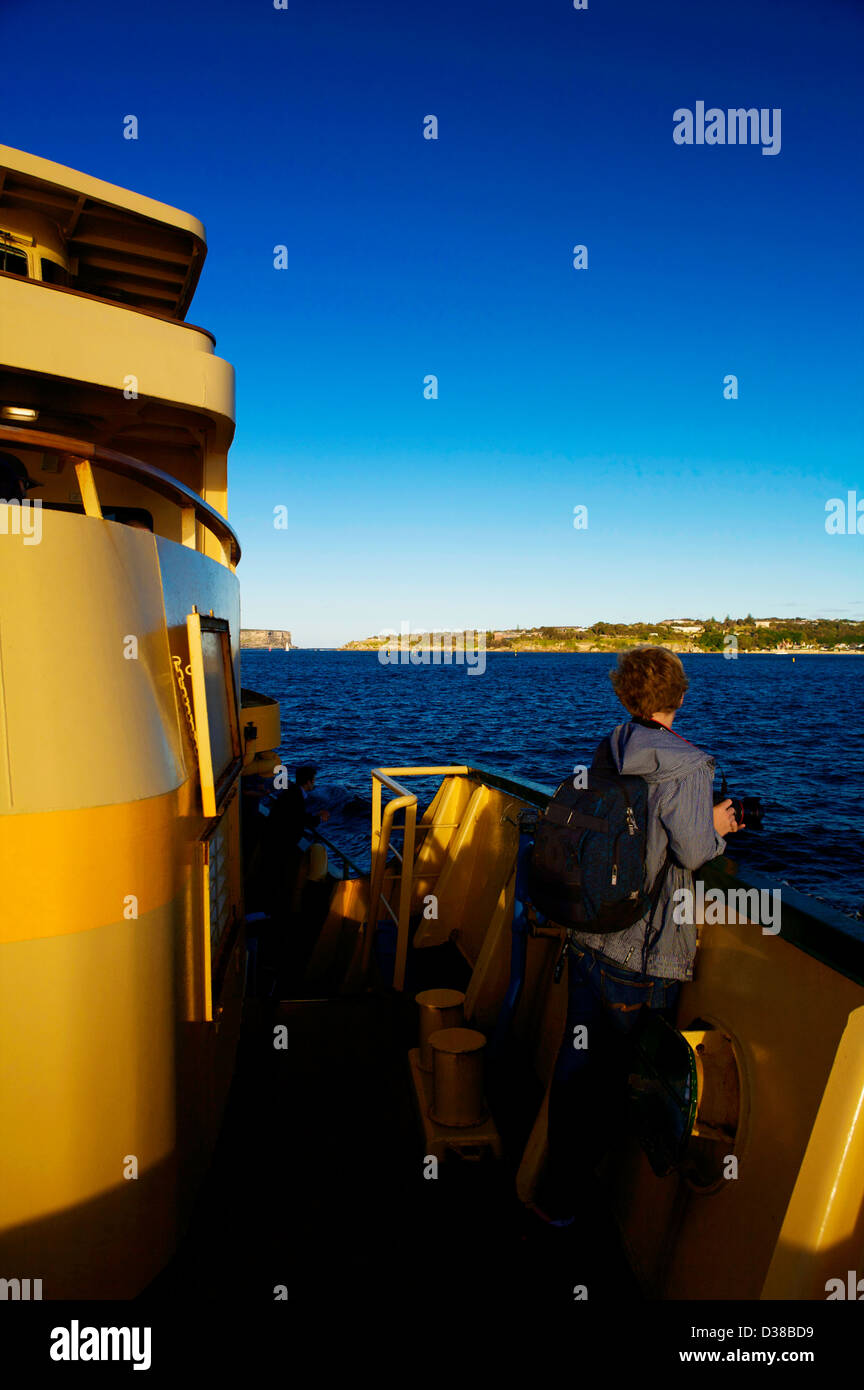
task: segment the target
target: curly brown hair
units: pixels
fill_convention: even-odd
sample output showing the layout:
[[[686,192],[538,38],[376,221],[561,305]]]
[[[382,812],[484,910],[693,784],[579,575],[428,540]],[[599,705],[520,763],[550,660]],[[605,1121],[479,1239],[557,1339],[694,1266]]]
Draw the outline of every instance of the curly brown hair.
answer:
[[[620,701],[631,715],[648,718],[655,713],[665,713],[677,709],[689,684],[679,657],[664,647],[644,645],[623,652],[619,655],[617,668],[609,673],[611,682]]]

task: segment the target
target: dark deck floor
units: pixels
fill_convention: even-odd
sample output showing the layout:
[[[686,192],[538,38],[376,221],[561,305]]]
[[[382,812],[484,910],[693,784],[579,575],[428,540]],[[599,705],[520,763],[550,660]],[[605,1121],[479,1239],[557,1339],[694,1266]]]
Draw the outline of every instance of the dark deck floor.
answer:
[[[384,990],[358,997],[284,1002],[276,1006],[251,1000],[220,1141],[187,1236],[173,1262],[142,1295],[142,1299],[245,1297],[273,1300],[275,1287],[283,1284],[294,1307],[322,1309],[338,1302],[384,1312],[399,1304],[418,1310],[484,1303],[572,1307],[574,1284],[589,1285],[591,1302],[639,1298],[639,1291],[622,1257],[611,1223],[595,1212],[592,1229],[551,1230],[523,1208],[515,1194],[515,1167],[540,1097],[502,1077],[490,1077],[490,1097],[505,1146],[504,1159],[443,1161],[436,1181],[424,1177],[424,1146],[406,1054],[417,1038],[413,995]],[[285,1052],[272,1048],[272,1027],[286,1022],[290,1041]]]

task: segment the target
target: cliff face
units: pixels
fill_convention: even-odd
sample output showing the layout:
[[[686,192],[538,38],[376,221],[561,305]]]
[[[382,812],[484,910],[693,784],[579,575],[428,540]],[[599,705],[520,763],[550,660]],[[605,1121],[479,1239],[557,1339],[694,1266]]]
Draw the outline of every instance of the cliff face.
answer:
[[[270,647],[283,648],[291,645],[291,631],[281,630],[241,629],[240,640],[241,649],[247,648],[254,649],[266,649]]]

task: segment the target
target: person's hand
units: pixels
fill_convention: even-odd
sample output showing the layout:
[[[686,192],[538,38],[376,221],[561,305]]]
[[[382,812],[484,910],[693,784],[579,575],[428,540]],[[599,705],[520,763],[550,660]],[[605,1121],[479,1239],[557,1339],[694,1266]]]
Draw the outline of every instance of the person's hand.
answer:
[[[730,798],[713,807],[713,822],[717,834],[725,838],[728,834],[733,833],[744,827],[738,824],[733,807],[733,803]]]
[[[330,814],[329,810],[324,809],[319,812],[319,817],[322,823],[326,823],[329,819]]]

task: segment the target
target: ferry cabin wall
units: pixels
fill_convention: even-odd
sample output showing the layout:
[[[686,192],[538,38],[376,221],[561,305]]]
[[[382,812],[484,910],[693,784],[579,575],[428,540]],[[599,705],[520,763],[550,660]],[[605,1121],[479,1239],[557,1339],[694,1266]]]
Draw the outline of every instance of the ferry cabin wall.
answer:
[[[235,674],[239,658],[239,593],[232,571],[187,548],[114,523],[47,510],[40,546],[0,546],[0,593],[16,595],[3,609],[2,666],[6,747],[0,750],[0,878],[5,896],[0,932],[0,1050],[8,1063],[0,1077],[0,1130],[16,1139],[0,1151],[0,1261],[22,1278],[44,1278],[46,1297],[129,1297],[154,1277],[175,1249],[197,1178],[212,1144],[227,1090],[239,1026],[243,940],[237,935],[210,1024],[203,1019],[202,998],[205,932],[199,842],[209,827],[201,812],[195,755],[179,700],[172,653],[188,664],[186,616],[193,606],[229,619]],[[139,636],[137,660],[123,660],[124,640],[131,631]],[[234,860],[240,848],[236,815],[229,826]],[[136,1157],[138,1177],[128,1180],[128,1156]]]

